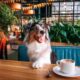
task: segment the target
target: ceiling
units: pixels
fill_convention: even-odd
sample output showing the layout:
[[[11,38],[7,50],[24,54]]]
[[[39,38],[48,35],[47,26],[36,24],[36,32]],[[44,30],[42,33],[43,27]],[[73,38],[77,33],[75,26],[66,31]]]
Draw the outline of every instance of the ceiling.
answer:
[[[55,1],[53,0],[0,0],[2,2],[8,3],[21,2],[45,2],[48,1],[46,2],[51,1]]]

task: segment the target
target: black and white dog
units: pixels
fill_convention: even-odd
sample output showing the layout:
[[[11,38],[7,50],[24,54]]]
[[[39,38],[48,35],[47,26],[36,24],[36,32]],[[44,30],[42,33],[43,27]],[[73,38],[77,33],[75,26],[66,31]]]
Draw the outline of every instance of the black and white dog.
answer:
[[[35,68],[39,68],[43,67],[44,64],[51,64],[50,56],[52,51],[51,50],[50,42],[48,34],[48,27],[44,24],[42,24],[34,23],[32,26],[27,38],[28,38],[28,43],[27,44],[28,50],[28,54],[31,62],[32,61],[33,62],[32,67]]]

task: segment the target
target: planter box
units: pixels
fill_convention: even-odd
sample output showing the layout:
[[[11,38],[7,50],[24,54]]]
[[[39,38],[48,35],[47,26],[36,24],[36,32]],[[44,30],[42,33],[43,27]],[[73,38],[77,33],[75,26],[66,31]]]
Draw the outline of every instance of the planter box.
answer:
[[[54,46],[75,46],[73,44],[69,44],[60,42],[51,42],[51,45]]]
[[[57,42],[56,45],[51,44],[52,51],[55,52],[56,56],[57,56],[57,60],[66,59],[72,59],[76,61],[76,65],[79,66],[80,66],[80,46],[76,46],[70,45],[70,46],[66,44],[63,43],[63,45],[60,44],[59,46]]]

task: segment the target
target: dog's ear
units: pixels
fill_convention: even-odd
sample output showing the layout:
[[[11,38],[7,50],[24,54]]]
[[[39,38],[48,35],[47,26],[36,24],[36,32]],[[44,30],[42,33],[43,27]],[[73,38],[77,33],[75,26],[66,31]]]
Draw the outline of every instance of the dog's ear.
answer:
[[[49,24],[46,24],[44,25],[47,31],[50,31],[50,28]]]
[[[28,36],[28,43],[30,43],[34,41],[35,32],[33,31],[31,31]]]
[[[46,39],[50,41],[48,31],[50,30],[50,26],[46,24],[44,24],[44,25],[46,36],[45,35]]]
[[[36,22],[32,24],[30,30],[30,32],[34,30],[36,25],[37,24],[39,23],[37,23]]]

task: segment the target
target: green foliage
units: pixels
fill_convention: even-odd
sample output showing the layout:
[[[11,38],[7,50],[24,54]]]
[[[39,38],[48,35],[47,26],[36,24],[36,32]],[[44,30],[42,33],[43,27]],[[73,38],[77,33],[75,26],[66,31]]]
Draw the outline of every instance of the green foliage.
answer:
[[[7,29],[8,25],[10,25],[17,22],[18,21],[16,17],[15,15],[14,17],[14,12],[5,4],[4,3],[0,3],[0,28],[5,29]]]
[[[69,44],[71,43],[72,44],[80,44],[80,26],[75,25],[73,26],[67,23],[56,23],[52,26],[51,27],[50,33],[49,31],[51,41],[60,42],[65,42]]]
[[[75,24],[79,26],[80,26],[80,19],[79,19],[75,21]]]

